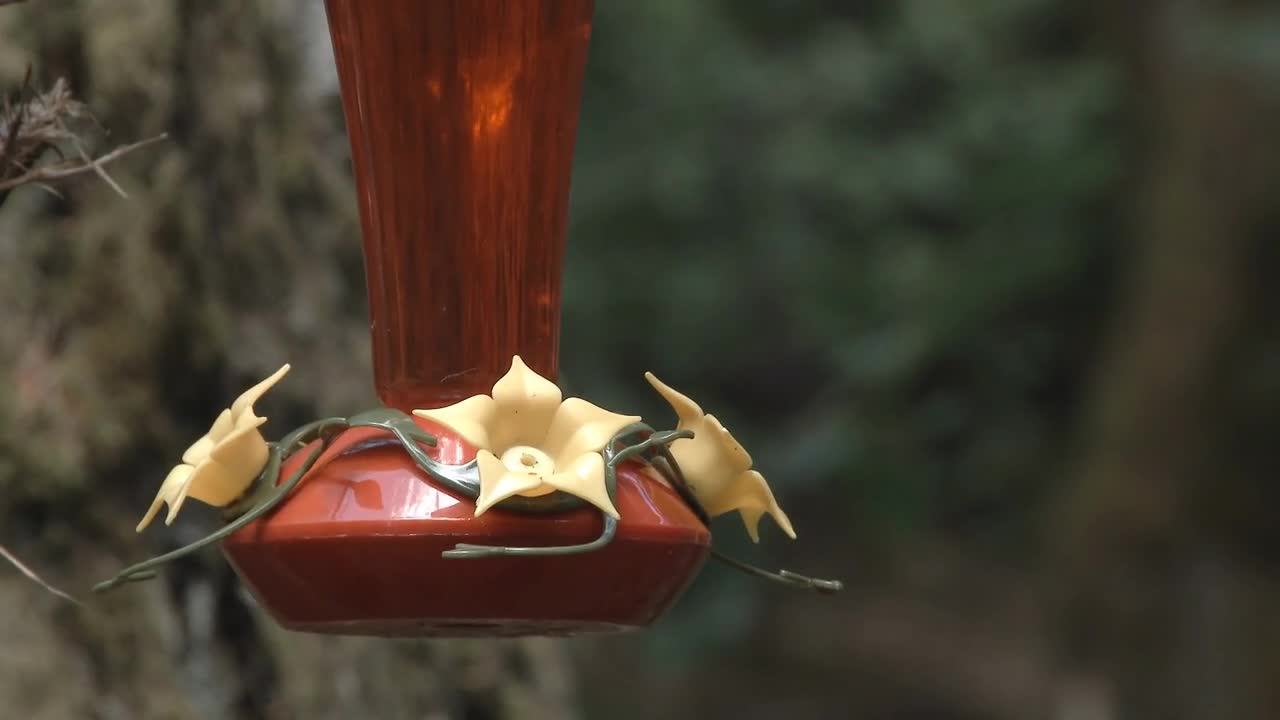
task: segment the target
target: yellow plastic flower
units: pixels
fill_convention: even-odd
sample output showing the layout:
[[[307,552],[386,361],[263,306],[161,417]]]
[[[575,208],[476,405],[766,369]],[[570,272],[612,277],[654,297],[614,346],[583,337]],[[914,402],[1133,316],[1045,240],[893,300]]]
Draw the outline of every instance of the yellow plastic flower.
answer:
[[[604,461],[600,452],[617,431],[641,418],[615,414],[576,397],[563,401],[559,387],[531,370],[519,356],[514,356],[510,370],[493,386],[492,397],[479,394],[442,409],[416,409],[413,414],[445,426],[478,448],[477,459],[481,487],[474,515],[479,516],[500,501],[513,496],[540,496],[559,490],[584,499],[615,518],[619,515],[608,495],[604,480]]]
[[[740,513],[749,535],[755,543],[759,541],[758,530],[759,521],[766,512],[770,514],[785,533],[794,540],[796,535],[788,518],[778,505],[764,477],[757,471],[751,469],[753,459],[714,415],[705,414],[695,402],[662,382],[652,373],[646,373],[645,378],[670,404],[678,416],[678,429],[694,430],[694,438],[677,440],[669,446],[692,491],[711,517],[735,510]]]
[[[272,375],[241,394],[229,408],[222,411],[207,433],[190,446],[182,455],[182,463],[174,467],[167,476],[145,516],[136,528],[139,533],[152,522],[163,503],[170,506],[165,524],[172,523],[188,496],[214,506],[226,506],[243,494],[267,464],[269,449],[258,428],[267,420],[255,414],[253,404],[289,371],[290,367],[287,363]]]

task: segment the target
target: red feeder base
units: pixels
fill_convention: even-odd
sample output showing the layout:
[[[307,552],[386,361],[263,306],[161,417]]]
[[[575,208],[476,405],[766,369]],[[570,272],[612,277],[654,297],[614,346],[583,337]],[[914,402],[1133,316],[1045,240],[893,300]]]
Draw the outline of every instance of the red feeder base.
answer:
[[[515,546],[578,544],[594,540],[603,528],[600,513],[591,507],[554,515],[529,515],[494,509],[476,519],[472,501],[440,488],[397,446],[379,447],[341,456],[343,450],[383,433],[358,428],[342,434],[277,510],[224,540],[223,553],[260,602],[282,626],[296,631],[372,636],[491,636],[558,635],[623,631],[647,626],[666,611],[690,583],[709,555],[710,533],[673,490],[647,476],[636,463],[627,463],[618,468],[616,505],[622,517],[615,540],[606,549],[570,556],[445,559],[440,554],[460,543]],[[431,454],[450,464],[467,460],[476,452],[440,427],[418,421],[441,440]],[[305,454],[303,450],[286,463],[280,476],[288,477]]]

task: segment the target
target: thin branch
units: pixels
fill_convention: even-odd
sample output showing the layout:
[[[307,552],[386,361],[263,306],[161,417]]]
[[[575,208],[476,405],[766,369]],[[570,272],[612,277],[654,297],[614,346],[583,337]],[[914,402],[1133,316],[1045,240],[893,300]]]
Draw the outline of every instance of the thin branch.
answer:
[[[98,176],[124,199],[128,199],[128,195],[124,190],[102,167],[100,163],[92,159],[83,144],[74,134],[71,134],[71,140],[76,150],[86,165],[90,166]],[[59,120],[59,124],[66,130],[66,126]]]
[[[83,603],[67,593],[54,587],[44,580],[37,574],[18,559],[2,545],[0,545],[0,556],[9,562],[27,577],[41,586],[50,593],[69,601],[77,605],[83,606]],[[6,2],[6,0],[0,0],[0,4]]]
[[[101,174],[121,195],[125,195],[122,189],[106,176],[102,166],[138,149],[155,143],[167,138],[167,132],[132,144],[121,146],[95,159],[86,158],[81,162],[56,163],[35,168],[21,175],[0,182],[0,192],[10,190],[24,184],[57,180],[89,172]],[[0,0],[2,2],[12,0]]]

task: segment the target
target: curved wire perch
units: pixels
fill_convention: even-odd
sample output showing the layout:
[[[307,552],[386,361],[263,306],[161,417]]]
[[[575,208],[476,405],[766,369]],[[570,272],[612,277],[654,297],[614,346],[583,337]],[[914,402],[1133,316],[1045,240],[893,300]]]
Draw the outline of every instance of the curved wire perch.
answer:
[[[623,429],[613,437],[603,451],[605,458],[605,485],[610,500],[616,502],[616,470],[618,465],[637,456],[666,452],[666,446],[677,439],[692,437],[692,431],[685,430],[656,433],[646,425],[637,423]],[[468,559],[504,556],[560,556],[586,553],[602,549],[610,544],[616,536],[618,519],[603,513],[603,527],[599,536],[590,542],[570,545],[521,547],[476,545],[461,543],[450,550],[442,552],[442,557],[450,559]],[[628,438],[642,435],[646,437],[636,443],[618,447]],[[673,486],[683,486],[683,478],[671,478]],[[664,463],[666,471],[659,469],[663,474],[674,469],[672,464]],[[506,509],[517,509],[508,507],[505,500],[497,506]],[[587,504],[579,498],[573,498],[583,505]],[[543,498],[520,498],[537,501]]]
[[[424,431],[411,417],[400,411],[389,408],[378,408],[356,414],[346,419],[347,427],[367,427],[383,429],[391,433],[407,449],[421,444],[434,447],[438,440],[432,435]]]
[[[97,584],[93,588],[94,593],[103,593],[127,582],[135,582],[153,578],[157,574],[151,568],[184,556],[229,536],[273,508],[293,490],[324,450],[323,443],[312,450],[298,469],[263,502],[208,536],[181,548],[126,568],[111,579]],[[272,448],[268,466],[273,466],[278,477],[282,454],[278,445]]]
[[[814,578],[783,570],[774,573],[733,558],[713,549],[711,554],[713,558],[733,568],[750,575],[793,587],[812,590],[821,594],[833,594],[843,589],[843,583],[837,580],[833,580]]]
[[[648,460],[649,464],[667,479],[685,502],[705,526],[710,526],[710,519],[709,515],[687,483],[675,459],[670,452],[669,448],[663,447],[661,452]],[[693,431],[686,431],[691,435]]]
[[[103,593],[125,583],[142,581],[154,578],[156,574],[152,568],[193,553],[232,534],[273,509],[297,486],[331,442],[336,430],[340,432],[348,426],[347,418],[332,417],[308,423],[287,435],[279,442],[270,445],[267,463],[255,482],[254,488],[245,499],[229,510],[236,515],[223,527],[206,537],[170,552],[128,567],[109,580],[101,582],[93,587],[93,593]],[[284,459],[301,447],[316,439],[322,440],[305,458],[297,470],[282,484],[277,484]]]
[[[466,559],[505,556],[560,556],[580,554],[602,549],[609,545],[616,536],[619,521],[612,516],[602,513],[604,524],[601,534],[594,540],[586,543],[570,545],[521,547],[517,546],[490,546],[459,543],[452,549],[440,553],[444,559]]]
[[[399,411],[386,408],[380,408],[357,414],[349,418],[331,417],[302,426],[283,438],[277,444],[281,449],[282,456],[286,458],[317,439],[322,440],[322,445],[326,450],[339,433],[351,428],[366,427],[382,429],[392,433],[397,442],[407,447],[422,444],[433,446],[437,443],[436,438],[418,427],[410,417]],[[224,511],[224,518],[229,522],[267,502],[273,507],[284,497],[274,494],[278,481],[279,466],[273,468],[270,463],[257,480],[254,490]],[[384,438],[376,438],[344,450],[343,455],[378,446],[389,444]]]

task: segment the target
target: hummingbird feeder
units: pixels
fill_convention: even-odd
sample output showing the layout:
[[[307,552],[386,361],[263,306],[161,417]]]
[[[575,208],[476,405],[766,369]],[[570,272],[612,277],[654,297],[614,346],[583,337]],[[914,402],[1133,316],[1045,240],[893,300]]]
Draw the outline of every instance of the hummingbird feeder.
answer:
[[[306,632],[391,636],[507,636],[619,631],[647,626],[669,609],[711,555],[761,577],[822,592],[838,591],[840,583],[757,569],[712,551],[709,517],[737,510],[754,540],[765,513],[794,538],[789,521],[747,453],[714,416],[652,374],[645,378],[674,409],[674,429],[563,396],[557,384],[560,299],[572,157],[593,6],[592,0],[326,1],[326,9],[337,62],[361,215],[376,389],[383,408],[311,422],[270,443],[262,436],[254,403],[288,373],[289,365],[241,394],[185,453],[163,482],[139,532],[167,505],[169,524],[189,497],[224,509],[226,525],[194,544],[133,566],[94,588],[100,591],[153,576],[155,566],[215,542],[263,607],[285,628]]]

